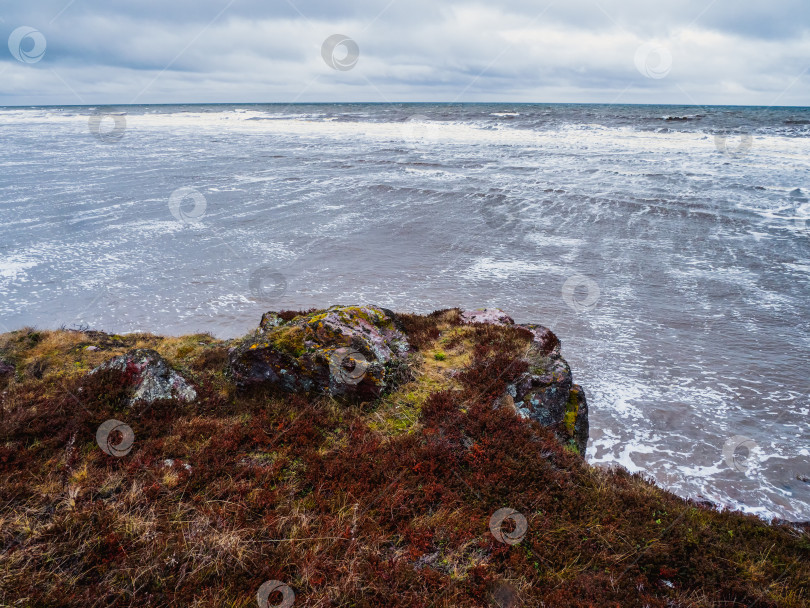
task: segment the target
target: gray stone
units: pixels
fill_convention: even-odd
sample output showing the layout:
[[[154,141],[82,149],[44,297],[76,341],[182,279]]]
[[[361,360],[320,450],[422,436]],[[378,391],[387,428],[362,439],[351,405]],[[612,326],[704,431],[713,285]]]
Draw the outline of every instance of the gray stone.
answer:
[[[484,308],[461,312],[461,318],[464,323],[480,323],[498,325],[514,325],[514,320],[501,309],[493,308]]]
[[[157,400],[166,399],[174,399],[186,401],[193,401],[197,396],[196,391],[181,375],[171,368],[167,361],[155,351],[150,349],[136,349],[116,357],[94,369],[91,373],[95,373],[104,369],[114,369],[127,374],[128,380],[133,390],[129,403],[130,406],[140,403],[150,404]]]
[[[285,322],[278,314],[272,311],[270,311],[263,314],[260,323],[260,330],[264,331],[268,331],[276,327],[283,325]]]
[[[533,336],[534,347],[543,355],[555,355],[559,356],[561,345],[559,340],[555,334],[549,329],[541,325],[533,324],[523,324],[516,326],[528,330]]]
[[[507,387],[507,394],[519,415],[535,420],[541,424],[554,430],[559,439],[566,444],[576,447],[580,454],[584,455],[587,446],[589,430],[588,407],[584,389],[573,383],[571,369],[560,353],[560,340],[548,329],[539,325],[530,324],[517,326],[530,331],[533,336],[532,347],[525,358],[530,368],[512,384]]]
[[[304,315],[276,325],[264,321],[273,317],[264,316],[262,331],[246,340],[230,352],[230,372],[237,384],[243,386],[271,384],[290,392],[326,393],[335,396],[344,395],[371,398],[376,397],[392,385],[392,369],[404,361],[409,349],[407,338],[397,327],[393,313],[375,306],[334,306],[328,309]]]

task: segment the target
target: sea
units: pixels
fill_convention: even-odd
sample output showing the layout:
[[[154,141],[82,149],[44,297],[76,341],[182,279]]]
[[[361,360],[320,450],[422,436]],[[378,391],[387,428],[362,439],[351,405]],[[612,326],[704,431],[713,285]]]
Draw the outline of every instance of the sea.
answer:
[[[590,409],[589,463],[642,473],[674,493],[769,518],[810,521],[810,108],[556,104],[275,104],[0,107],[0,332],[21,328],[90,328],[119,333],[143,331],[176,335],[199,331],[230,339],[253,330],[264,311],[368,302],[398,311],[424,313],[448,307],[505,309],[516,321],[545,324],[559,336],[576,382],[585,387]]]

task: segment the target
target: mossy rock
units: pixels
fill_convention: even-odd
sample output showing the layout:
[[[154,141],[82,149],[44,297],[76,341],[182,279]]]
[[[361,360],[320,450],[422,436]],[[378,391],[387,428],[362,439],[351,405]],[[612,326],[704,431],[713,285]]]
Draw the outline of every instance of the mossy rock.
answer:
[[[230,356],[229,370],[237,384],[243,387],[262,384],[273,385],[290,392],[325,393],[333,396],[348,395],[364,398],[375,398],[392,386],[391,369],[401,364],[409,350],[408,338],[397,328],[395,314],[375,306],[335,306],[299,316],[285,322],[273,313],[265,313],[259,332],[233,349]]]
[[[533,334],[532,347],[525,358],[529,370],[507,388],[508,394],[520,414],[554,430],[559,439],[565,444],[574,447],[581,455],[585,454],[589,435],[588,406],[584,390],[578,385],[574,384],[570,367],[560,353],[560,341],[551,331],[540,325],[519,325]]]
[[[122,373],[122,382],[131,388],[130,407],[140,403],[150,404],[158,400],[169,399],[175,399],[181,401],[194,401],[197,397],[196,390],[189,384],[187,380],[171,367],[168,362],[154,350],[145,348],[132,350],[122,355],[113,358],[90,372],[91,376],[105,370],[113,370]]]

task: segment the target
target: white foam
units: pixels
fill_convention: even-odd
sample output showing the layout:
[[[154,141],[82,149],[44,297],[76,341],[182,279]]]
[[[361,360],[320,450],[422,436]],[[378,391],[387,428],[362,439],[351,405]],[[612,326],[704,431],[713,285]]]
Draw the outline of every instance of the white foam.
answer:
[[[543,261],[533,262],[529,262],[521,260],[498,260],[491,258],[480,258],[468,269],[464,273],[469,277],[503,279],[507,279],[518,275],[531,274],[535,274],[546,271],[552,271],[559,272],[561,269],[556,265],[552,263]]]
[[[37,262],[32,260],[11,259],[6,259],[0,260],[0,277],[5,279],[18,280],[20,275],[24,275],[26,270],[37,266]]]

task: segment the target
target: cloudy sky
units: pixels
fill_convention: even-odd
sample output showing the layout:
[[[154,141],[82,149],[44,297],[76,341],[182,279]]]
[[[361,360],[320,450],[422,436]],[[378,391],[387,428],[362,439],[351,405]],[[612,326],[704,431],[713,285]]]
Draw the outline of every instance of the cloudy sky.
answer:
[[[34,0],[19,2],[3,1],[0,10],[0,38],[10,41],[0,49],[0,105],[58,104],[235,102],[426,101],[580,102],[788,105],[810,105],[810,0],[502,0],[498,2],[419,0]],[[323,43],[336,33],[350,39],[331,48]]]

